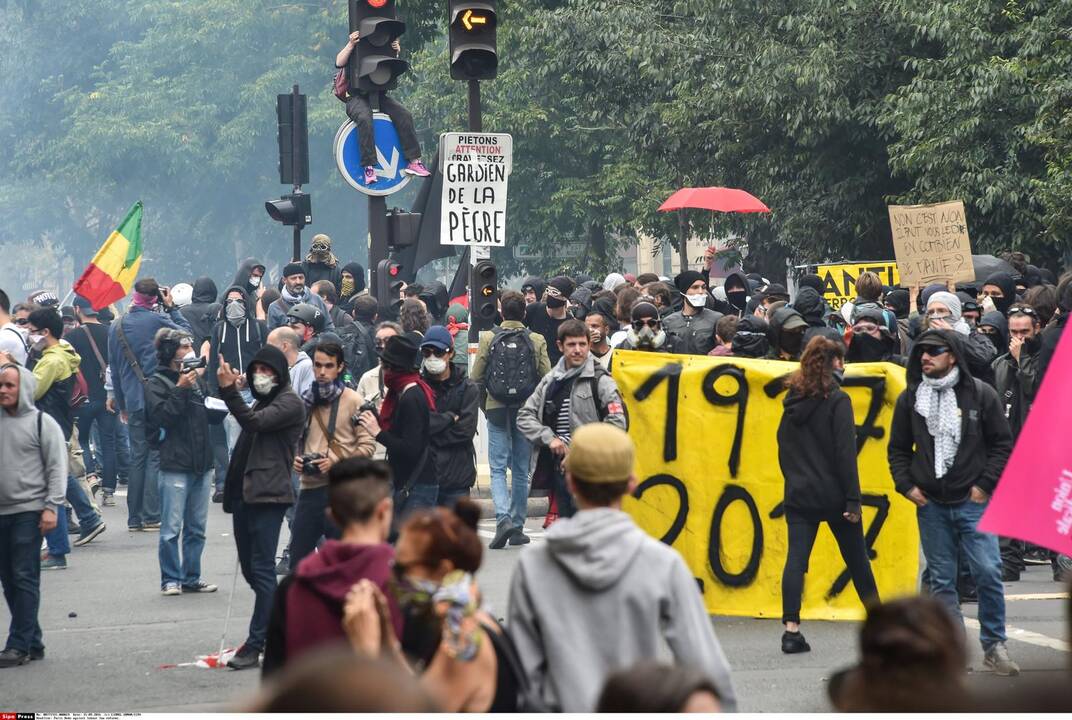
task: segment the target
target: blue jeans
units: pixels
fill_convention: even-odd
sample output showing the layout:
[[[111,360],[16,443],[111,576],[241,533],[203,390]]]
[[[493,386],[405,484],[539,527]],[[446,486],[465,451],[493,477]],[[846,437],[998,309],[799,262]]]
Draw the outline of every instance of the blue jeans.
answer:
[[[78,433],[87,472],[99,472],[104,491],[110,493],[115,491],[117,484],[116,426],[118,421],[116,415],[106,410],[104,401],[91,401],[80,409],[77,419]],[[90,440],[95,426],[98,443],[97,447],[99,458],[91,453]]]
[[[56,528],[46,534],[45,538],[47,542],[48,554],[53,557],[62,558],[71,552],[71,547],[68,530],[68,512],[65,505],[61,505],[56,509],[57,521]]]
[[[67,483],[66,498],[75,512],[82,530],[86,531],[94,528],[102,522],[101,516],[94,508],[90,499],[82,485],[77,479],[69,477]]]
[[[208,425],[208,432],[214,463],[214,491],[223,492],[229,461],[230,452],[227,442],[226,431],[222,422]]]
[[[141,527],[145,524],[159,522],[160,516],[159,487],[159,453],[151,449],[146,438],[146,422],[144,409],[129,413],[128,421],[131,455],[131,462],[127,498],[129,527]]]
[[[205,544],[208,507],[213,487],[211,470],[201,473],[174,472],[161,470],[160,474],[161,486],[161,523],[159,543],[159,560],[161,572],[161,587],[171,582],[193,587],[200,579],[201,569],[201,558]],[[181,564],[179,540],[181,534]]]
[[[317,547],[321,538],[338,539],[341,535],[339,530],[326,514],[328,506],[328,487],[323,487],[302,489],[298,497],[291,528],[290,555],[290,568],[296,569],[301,560],[313,552]]]
[[[130,455],[130,446],[129,429],[127,424],[120,422],[116,422],[116,431],[115,435],[116,443],[116,472],[119,484],[127,485],[129,481],[130,466],[131,462]]]
[[[269,503],[249,504],[239,500],[233,512],[233,528],[240,566],[245,580],[255,592],[255,604],[245,645],[258,650],[264,649],[276,585],[275,556],[286,505]]]
[[[527,503],[529,491],[529,468],[532,449],[531,444],[517,428],[513,419],[516,415],[516,411],[510,411],[510,421],[503,427],[489,421],[487,425],[489,448],[488,452],[491,478],[491,491],[497,522],[510,521],[515,527],[523,527],[527,516]],[[506,473],[508,465],[511,471],[512,485],[508,491]]]
[[[32,649],[44,649],[42,633],[38,620],[38,613],[40,601],[40,553],[41,536],[39,525],[42,511],[29,511],[0,516],[0,582],[11,617],[8,635],[4,649],[14,649],[27,653]]]
[[[400,521],[404,521],[408,515],[417,510],[436,508],[439,490],[438,485],[430,484],[418,484],[412,486],[407,498],[402,499],[401,494],[396,492],[394,497],[395,507],[395,516]]]
[[[958,547],[961,558],[966,561],[977,587],[981,645],[985,651],[1006,640],[1005,623],[1005,603],[1000,550],[997,536],[976,531],[976,527],[986,507],[985,503],[966,501],[958,504],[946,505],[931,502],[917,510],[921,544],[930,573],[931,594],[944,603],[958,619],[962,617],[957,589],[958,563]]]

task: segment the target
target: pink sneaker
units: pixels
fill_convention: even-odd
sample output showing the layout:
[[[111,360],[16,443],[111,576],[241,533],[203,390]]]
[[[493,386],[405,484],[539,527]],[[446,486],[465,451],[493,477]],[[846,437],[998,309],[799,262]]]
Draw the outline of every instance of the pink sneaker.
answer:
[[[430,176],[430,173],[421,160],[419,159],[411,162],[404,168],[403,172],[412,176],[425,177]]]
[[[377,178],[374,166],[366,166],[364,170],[364,181],[366,185],[372,185],[377,182]]]

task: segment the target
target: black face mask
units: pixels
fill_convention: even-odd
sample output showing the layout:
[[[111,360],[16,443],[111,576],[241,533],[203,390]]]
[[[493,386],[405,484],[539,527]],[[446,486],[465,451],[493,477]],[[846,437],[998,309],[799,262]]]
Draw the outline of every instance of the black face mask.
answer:
[[[865,333],[853,334],[853,336],[845,358],[851,362],[875,362],[882,361],[886,354],[886,345],[883,341]]]
[[[748,297],[746,292],[743,290],[733,290],[726,293],[728,302],[734,307],[740,310],[744,310],[747,304]]]
[[[780,341],[782,351],[795,358],[799,355],[802,348],[803,338],[803,332],[794,331],[782,334]]]
[[[979,333],[988,339],[1000,356],[1006,350],[1001,347],[1002,339],[999,333]]]
[[[546,301],[547,307],[554,309],[559,309],[565,306],[568,302],[564,299],[551,297],[548,297]]]
[[[1038,334],[1029,338],[1024,341],[1024,350],[1033,355],[1038,353],[1041,349],[1041,338]]]

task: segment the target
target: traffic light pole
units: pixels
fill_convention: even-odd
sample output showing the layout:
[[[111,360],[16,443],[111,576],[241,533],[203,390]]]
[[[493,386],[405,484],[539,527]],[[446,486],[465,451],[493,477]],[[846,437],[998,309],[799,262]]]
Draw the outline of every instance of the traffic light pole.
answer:
[[[291,122],[291,148],[299,148],[301,144],[301,127],[299,127],[299,84],[292,85]],[[299,223],[293,227],[293,262],[301,262],[301,232],[303,225]],[[297,193],[301,191],[301,184],[295,184],[292,192]]]
[[[468,367],[470,374],[478,350],[480,329],[474,319],[472,312],[477,305],[475,294],[478,283],[475,271],[477,263],[482,259],[490,257],[490,252],[488,248],[478,247],[469,247],[469,288],[470,308],[468,348]],[[468,83],[468,131],[473,132],[482,132],[482,113],[480,87],[480,80],[470,79]]]

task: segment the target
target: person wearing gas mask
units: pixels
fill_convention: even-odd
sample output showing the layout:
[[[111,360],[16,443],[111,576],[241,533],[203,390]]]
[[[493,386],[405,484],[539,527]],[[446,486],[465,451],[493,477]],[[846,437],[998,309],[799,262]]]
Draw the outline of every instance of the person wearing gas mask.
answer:
[[[294,459],[293,471],[300,474],[300,490],[291,530],[290,567],[296,568],[303,559],[315,550],[322,537],[338,539],[340,529],[327,520],[328,494],[328,473],[334,465],[347,458],[371,458],[376,447],[373,438],[356,420],[365,401],[359,393],[345,386],[342,379],[345,369],[344,353],[341,346],[333,342],[322,342],[315,347],[313,354],[314,381],[302,396],[306,411],[306,425],[300,452]]]
[[[213,487],[212,474],[214,465],[209,434],[209,415],[204,403],[209,388],[202,378],[206,361],[195,353],[193,336],[184,331],[165,328],[158,331],[155,340],[158,367],[145,386],[146,426],[157,434],[149,440],[157,446],[160,456],[161,527],[158,546],[161,577],[161,595],[175,596],[185,593],[212,593],[218,587],[201,580],[201,558],[205,545],[208,508]]]
[[[863,304],[855,307],[851,317],[852,333],[845,359],[845,363],[876,362],[891,362],[905,367],[907,360],[898,353],[900,344],[899,339],[893,336],[886,324],[884,314],[872,304]]]
[[[268,330],[287,324],[287,314],[289,310],[299,303],[306,303],[314,306],[325,315],[325,322],[323,330],[334,330],[334,326],[327,308],[322,299],[307,287],[303,265],[299,263],[291,263],[286,265],[283,272],[284,284],[280,292],[280,298],[270,304],[268,308]]]
[[[327,234],[315,234],[311,242],[309,253],[301,264],[307,285],[311,287],[317,282],[324,280],[330,281],[335,289],[342,286],[341,266],[337,258],[332,251],[332,240]]]
[[[627,332],[626,340],[619,345],[618,350],[634,350],[680,354],[682,344],[679,338],[666,332],[656,306],[649,302],[643,301],[636,303],[633,307],[631,315],[631,325]]]
[[[467,378],[464,370],[454,363],[453,339],[445,326],[431,326],[425,335],[420,346],[422,357],[421,374],[435,394],[435,408],[430,417],[429,428],[432,450],[439,479],[438,505],[452,508],[460,498],[468,498],[472,487],[476,481],[476,465],[473,441],[476,435],[480,400],[480,392],[476,384]]]
[[[213,396],[220,396],[216,377],[221,355],[225,363],[243,369],[262,347],[266,344],[269,333],[265,322],[256,318],[253,298],[247,293],[242,285],[236,284],[226,289],[223,298],[223,308],[209,336],[207,352],[208,367],[207,380]],[[232,416],[224,421],[228,449],[233,449],[241,430]],[[247,404],[254,402],[250,391],[243,383],[238,390]],[[223,486],[222,480],[217,486],[217,492],[222,494]]]
[[[677,275],[674,281],[676,288],[685,301],[682,309],[667,316],[663,321],[663,327],[669,334],[677,336],[681,343],[681,352],[688,354],[706,355],[715,347],[715,326],[724,315],[707,308],[709,297],[707,282],[705,276],[698,271],[688,270]]]
[[[542,301],[528,304],[526,309],[525,324],[531,331],[543,335],[546,341],[550,361],[553,367],[562,356],[557,344],[557,334],[559,326],[569,318],[568,307],[568,299],[577,287],[572,280],[564,276],[558,276],[551,279],[546,285]]]

